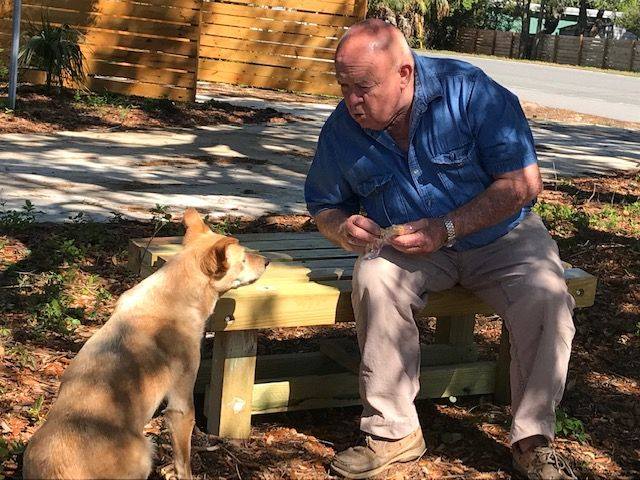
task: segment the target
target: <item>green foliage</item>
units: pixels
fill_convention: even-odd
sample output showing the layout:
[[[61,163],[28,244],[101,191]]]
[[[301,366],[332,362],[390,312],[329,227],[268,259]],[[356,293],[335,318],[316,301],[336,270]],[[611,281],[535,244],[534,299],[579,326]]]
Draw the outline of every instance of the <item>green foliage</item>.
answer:
[[[13,441],[9,441],[2,437],[0,437],[0,466],[6,460],[7,460],[13,456],[22,453],[27,446],[22,441],[18,440]],[[0,479],[5,478],[0,472]]]
[[[25,203],[20,210],[6,210],[5,208],[6,202],[0,202],[0,227],[10,232],[17,232],[24,231],[34,223],[36,219],[36,215],[43,212],[37,211],[35,207],[30,200],[26,200]]]
[[[636,35],[636,36],[640,37],[640,3],[636,0],[625,0],[627,1],[622,1],[619,10],[622,15],[616,17],[615,23]]]
[[[4,51],[1,47],[0,50],[0,81],[7,81],[8,79],[8,68],[4,62],[2,52]]]
[[[538,214],[543,220],[550,230],[559,235],[564,236],[573,234],[577,231],[588,227],[590,222],[589,216],[582,211],[568,205],[562,204],[554,204],[543,202],[538,202],[534,207],[534,212]]]
[[[557,408],[556,413],[555,432],[557,435],[561,435],[565,437],[573,437],[581,443],[585,443],[589,439],[589,435],[586,433],[584,425],[581,420],[575,418],[568,415],[568,413],[561,408]]]
[[[37,68],[46,72],[46,81],[47,89],[50,90],[52,82],[56,81],[61,89],[65,77],[79,84],[83,84],[85,79],[84,64],[84,57],[79,45],[82,35],[78,30],[66,24],[61,26],[55,26],[49,21],[47,13],[43,10],[41,25],[30,24],[25,33],[26,42],[19,55],[19,61],[22,66]]]
[[[41,416],[41,412],[44,402],[44,395],[40,395],[33,405],[27,410],[27,414],[30,419],[35,422],[39,421]]]

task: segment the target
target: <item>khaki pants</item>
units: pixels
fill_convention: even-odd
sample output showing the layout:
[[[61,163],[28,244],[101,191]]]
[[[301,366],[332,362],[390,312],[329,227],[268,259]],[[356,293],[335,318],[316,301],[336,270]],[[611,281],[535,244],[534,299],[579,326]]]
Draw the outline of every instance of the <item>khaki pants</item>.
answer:
[[[536,214],[529,214],[520,225],[508,234],[487,246],[459,253],[445,249],[426,256],[407,255],[389,247],[384,248],[380,257],[372,260],[358,259],[355,266],[352,297],[362,359],[360,369],[360,393],[364,406],[360,428],[367,433],[394,440],[405,436],[420,426],[413,401],[419,389],[420,354],[418,330],[413,316],[426,305],[428,292],[438,292],[459,284],[473,291],[502,317],[510,333],[511,349],[510,377],[513,418],[511,433],[511,443],[533,435],[543,435],[550,440],[554,439],[555,409],[563,394],[572,342],[575,331],[572,318],[574,300],[567,290],[557,246]]]

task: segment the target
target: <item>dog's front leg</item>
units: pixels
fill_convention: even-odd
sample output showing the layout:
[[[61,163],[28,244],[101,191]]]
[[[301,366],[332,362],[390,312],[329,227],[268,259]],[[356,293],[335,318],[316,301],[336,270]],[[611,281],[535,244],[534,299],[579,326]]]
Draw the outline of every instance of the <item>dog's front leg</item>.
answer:
[[[191,479],[192,475],[190,462],[191,444],[191,437],[195,421],[195,411],[193,403],[193,384],[196,382],[194,377],[192,381],[191,379],[182,380],[168,397],[168,403],[167,408],[164,413],[171,432],[173,451],[173,457],[176,474],[179,479]]]

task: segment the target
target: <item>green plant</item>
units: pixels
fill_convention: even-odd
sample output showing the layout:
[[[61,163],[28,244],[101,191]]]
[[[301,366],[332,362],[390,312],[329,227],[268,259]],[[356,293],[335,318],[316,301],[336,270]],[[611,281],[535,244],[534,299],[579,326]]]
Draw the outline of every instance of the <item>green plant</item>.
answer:
[[[1,55],[4,50],[0,48],[0,81],[7,81],[8,77],[8,69],[4,62],[2,55]]]
[[[20,210],[5,210],[5,202],[0,202],[0,226],[9,231],[23,231],[34,223],[36,219],[36,215],[43,212],[37,210],[30,200],[26,200],[25,203]]]
[[[40,395],[31,407],[28,407],[27,414],[32,421],[36,422],[40,419],[41,413],[42,408],[44,403],[44,395]]]
[[[51,89],[52,82],[56,82],[62,89],[64,79],[68,78],[77,84],[83,84],[85,80],[84,57],[79,44],[83,35],[76,29],[66,24],[59,26],[54,26],[50,21],[46,10],[43,10],[41,24],[30,24],[25,32],[26,42],[19,55],[19,61],[22,66],[36,68],[45,71],[47,92]]]
[[[6,350],[6,354],[14,360],[20,367],[25,368],[36,369],[35,359],[34,355],[29,351],[29,349],[22,344],[18,343],[10,347]]]
[[[569,416],[567,412],[561,408],[557,408],[556,412],[555,433],[567,437],[571,436],[583,444],[588,440],[589,436],[585,431],[584,425],[581,420]]]

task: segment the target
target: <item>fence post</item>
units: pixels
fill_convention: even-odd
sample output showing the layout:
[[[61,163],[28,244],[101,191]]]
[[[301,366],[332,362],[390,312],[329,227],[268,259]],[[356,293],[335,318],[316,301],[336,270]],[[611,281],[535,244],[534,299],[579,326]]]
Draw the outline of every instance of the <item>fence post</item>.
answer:
[[[552,52],[552,63],[557,63],[557,56],[559,40],[560,35],[555,35],[554,38],[554,44]]]
[[[195,56],[195,63],[193,77],[193,97],[191,101],[195,102],[197,94],[197,87],[199,76],[200,50],[200,46],[202,31],[202,24],[203,16],[202,12],[203,6],[203,2],[202,0],[198,2],[197,27],[196,43]]]
[[[493,30],[493,38],[492,42],[491,55],[495,55],[495,51],[497,39],[497,30]]]
[[[582,34],[581,33],[580,37],[578,53],[578,65],[582,65],[582,57],[583,49],[584,35]]]
[[[515,33],[514,32],[510,32],[511,36],[510,37],[510,48],[508,58],[513,58],[513,46]]]
[[[473,53],[477,53],[477,45],[479,33],[479,29],[474,29],[475,34],[474,35]]]
[[[609,39],[605,37],[605,40],[603,50],[603,61],[602,68],[607,70],[608,66],[608,59],[607,59],[609,43]]]
[[[636,43],[637,45],[637,40],[633,40],[631,44],[631,51],[629,69],[631,71],[633,71],[634,62]]]
[[[367,0],[357,0],[355,4],[354,13],[356,17],[360,20],[364,20],[366,18],[367,10]]]

